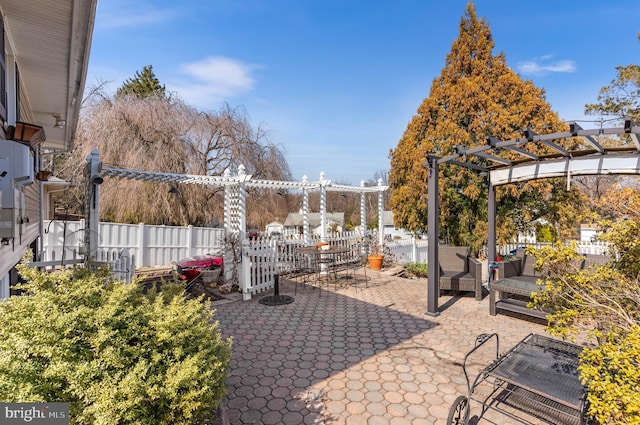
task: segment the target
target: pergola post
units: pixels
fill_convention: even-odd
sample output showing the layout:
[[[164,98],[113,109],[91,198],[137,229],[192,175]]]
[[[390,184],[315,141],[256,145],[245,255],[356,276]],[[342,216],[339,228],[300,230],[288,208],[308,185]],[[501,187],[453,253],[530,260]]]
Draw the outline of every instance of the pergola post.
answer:
[[[224,226],[225,232],[228,236],[233,230],[231,224],[231,205],[232,193],[230,184],[226,184],[224,187],[224,200],[223,198],[224,210],[223,224]],[[231,175],[229,169],[226,169],[223,174],[224,179],[230,179]]]
[[[439,268],[438,247],[439,235],[438,231],[439,227],[439,193],[438,180],[439,172],[438,157],[432,156],[427,156],[428,162],[428,263],[428,282],[427,305],[427,315],[435,317],[439,315],[438,301],[439,295]]]
[[[495,188],[491,182],[490,172],[488,175],[488,227],[487,250],[488,258],[489,262],[496,261],[496,211],[497,213]]]
[[[364,240],[367,236],[366,212],[366,192],[362,190],[360,198],[360,217],[361,225],[360,223],[361,234]],[[360,187],[365,187],[365,181],[361,179]],[[364,255],[365,246],[366,244],[363,243],[362,248]]]
[[[224,220],[225,238],[226,240],[224,246],[224,264],[227,265],[224,269],[224,281],[227,282],[233,278],[234,271],[233,269],[235,261],[233,249],[236,249],[233,242],[237,239],[237,243],[241,243],[237,229],[234,225],[232,206],[235,201],[235,185],[231,184],[226,184],[224,187]],[[223,178],[230,179],[231,177],[230,169],[226,169],[223,174]]]
[[[309,212],[309,191],[306,187],[302,189],[303,197],[302,213],[303,215],[303,238],[306,245],[310,245],[311,241],[310,233]],[[306,174],[303,178],[303,183],[307,183],[307,177]]]
[[[379,241],[378,239],[379,246],[383,247],[382,246],[384,242],[384,194],[383,183],[382,179],[378,179],[378,189],[379,187],[378,196],[378,229],[379,229],[378,233]]]
[[[327,238],[326,210],[326,195],[327,191],[326,188],[330,181],[331,180],[325,180],[325,173],[321,171],[319,180],[320,186],[320,199],[321,231],[321,240],[326,242]]]
[[[247,176],[245,168],[243,165],[240,165],[238,169],[238,175],[239,181],[237,194],[238,198],[237,212],[238,218],[238,225],[241,239],[244,239],[246,235],[246,180],[251,176]]]

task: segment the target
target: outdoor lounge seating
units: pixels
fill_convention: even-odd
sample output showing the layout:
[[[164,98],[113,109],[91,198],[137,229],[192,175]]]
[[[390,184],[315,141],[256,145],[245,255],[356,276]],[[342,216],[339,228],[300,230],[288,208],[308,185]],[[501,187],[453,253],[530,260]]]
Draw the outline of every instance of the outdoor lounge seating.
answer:
[[[531,255],[527,255],[524,249],[518,248],[516,252],[516,258],[514,259],[498,262],[498,280],[503,279],[509,279],[527,282],[530,283],[535,283],[541,276],[541,274],[535,270],[535,257]]]
[[[524,249],[517,249],[516,258],[498,263],[498,279],[489,283],[490,297],[490,314],[495,315],[499,309],[522,315],[545,320],[549,311],[529,309],[527,305],[532,293],[538,291],[537,281],[542,277],[542,273],[535,270],[535,256],[527,255]],[[577,266],[581,271],[593,265],[604,265],[610,260],[608,256],[596,254],[586,254]]]
[[[483,296],[482,273],[482,263],[471,256],[472,252],[470,247],[440,245],[438,254],[440,273],[440,282],[439,289],[442,291],[446,290],[459,291],[469,291],[474,293],[476,300],[481,300]]]
[[[541,273],[535,270],[535,257],[527,254],[524,249],[520,248],[516,251],[516,258],[498,263],[498,279],[508,279],[534,283],[541,277]],[[585,269],[593,265],[605,265],[610,259],[607,255],[597,254],[585,254],[583,259],[579,265],[579,269]]]

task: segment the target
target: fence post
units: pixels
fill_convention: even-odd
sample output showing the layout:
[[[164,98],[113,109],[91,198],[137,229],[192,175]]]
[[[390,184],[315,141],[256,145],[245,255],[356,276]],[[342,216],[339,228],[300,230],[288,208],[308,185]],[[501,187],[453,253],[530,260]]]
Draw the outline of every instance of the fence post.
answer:
[[[415,236],[412,236],[411,240],[412,244],[412,262],[418,262],[418,249],[416,240]]]
[[[187,252],[189,257],[190,257],[196,254],[195,251],[194,242],[193,244],[194,236],[194,229],[192,225],[188,225],[186,231],[187,229],[187,242],[186,240],[187,248]]]
[[[145,261],[144,255],[145,249],[145,242],[144,237],[145,231],[145,227],[144,223],[139,223],[137,231],[137,246],[138,254],[141,260],[141,264],[146,264]]]
[[[241,263],[238,272],[239,284],[243,296],[243,300],[250,300],[251,298],[250,285],[251,287],[251,253],[252,249],[250,244],[248,240],[244,239],[241,244]]]

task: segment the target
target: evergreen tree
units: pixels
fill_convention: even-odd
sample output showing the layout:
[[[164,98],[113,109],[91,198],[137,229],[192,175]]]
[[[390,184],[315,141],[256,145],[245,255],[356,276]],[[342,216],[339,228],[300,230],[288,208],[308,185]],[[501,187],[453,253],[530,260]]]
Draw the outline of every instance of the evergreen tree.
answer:
[[[127,79],[117,91],[115,96],[134,95],[140,98],[144,98],[152,96],[165,97],[165,86],[160,84],[160,82],[152,70],[152,65],[143,67],[142,72],[136,71],[135,77]]]
[[[427,183],[427,167],[423,165],[427,154],[443,157],[454,152],[454,146],[472,147],[485,144],[488,136],[503,140],[521,137],[524,129],[529,128],[539,133],[559,131],[566,128],[546,101],[544,90],[536,88],[531,81],[524,81],[506,65],[505,55],[492,55],[494,44],[488,24],[482,19],[477,18],[474,5],[469,3],[461,20],[459,37],[453,43],[440,76],[433,81],[429,96],[422,103],[407,127],[396,148],[390,152],[391,165],[389,183],[392,190],[390,205],[398,222],[407,229],[415,231],[426,231],[428,202]],[[442,165],[440,169],[440,237],[449,243],[480,248],[487,238],[487,198],[488,186],[485,177],[470,169],[456,165]],[[543,180],[499,189],[498,241],[510,240],[519,233],[535,226],[535,220],[546,215],[554,199],[553,193],[565,189],[560,181]],[[531,145],[526,148],[536,153],[549,152],[543,147]],[[489,165],[476,157],[468,159],[479,165]],[[510,159],[523,158],[504,156]]]

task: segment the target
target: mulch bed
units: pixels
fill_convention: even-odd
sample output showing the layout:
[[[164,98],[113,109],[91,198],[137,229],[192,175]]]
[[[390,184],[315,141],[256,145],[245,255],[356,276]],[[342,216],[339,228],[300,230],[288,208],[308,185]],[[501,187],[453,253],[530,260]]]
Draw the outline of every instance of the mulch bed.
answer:
[[[151,268],[148,270],[143,270],[138,273],[138,277],[141,277],[140,283],[143,287],[144,292],[155,286],[159,291],[162,282],[172,281],[176,278],[173,272],[170,268]],[[213,288],[210,284],[205,284],[200,276],[186,284],[186,291],[190,297],[196,298],[202,295],[209,301],[216,301],[226,299],[217,288]],[[221,279],[218,279],[218,286],[222,283]]]
[[[205,284],[199,276],[189,284],[187,288],[187,293],[191,296],[195,298],[204,295],[207,300],[211,301],[215,301],[225,299],[225,297],[221,294],[217,288],[212,288],[209,284]]]

